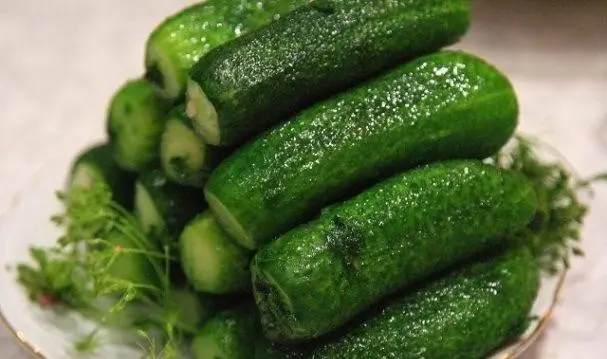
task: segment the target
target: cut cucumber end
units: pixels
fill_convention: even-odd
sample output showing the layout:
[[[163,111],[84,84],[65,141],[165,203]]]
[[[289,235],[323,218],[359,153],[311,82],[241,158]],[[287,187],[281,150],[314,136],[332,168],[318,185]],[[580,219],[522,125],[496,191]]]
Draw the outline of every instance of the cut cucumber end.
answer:
[[[226,353],[222,349],[219,344],[217,340],[212,336],[205,333],[201,333],[194,339],[191,345],[191,350],[193,355],[195,359],[206,359],[227,358]]]
[[[187,85],[187,115],[192,119],[194,126],[199,134],[205,142],[211,145],[220,145],[221,140],[220,136],[219,119],[218,114],[214,106],[207,97],[201,87],[195,82],[190,79]]]
[[[244,247],[252,250],[256,249],[257,245],[250,234],[247,233],[242,227],[238,221],[215,195],[205,189],[205,196],[208,204],[215,217],[225,231],[235,240]]]
[[[167,99],[177,99],[182,95],[185,85],[184,81],[178,78],[178,72],[170,58],[162,49],[153,44],[149,44],[147,49],[146,58],[146,70],[145,78],[152,83],[158,88],[160,96]]]
[[[228,235],[219,226],[209,210],[199,216],[186,227],[180,238],[182,268],[195,289],[202,292],[217,294],[223,294],[250,291],[250,280],[249,263],[251,256],[249,251],[235,244]]]
[[[93,166],[84,163],[82,164],[78,164],[74,169],[68,187],[71,188],[79,187],[82,188],[89,188],[93,186],[93,184],[104,179],[97,168]]]
[[[261,319],[265,335],[271,340],[278,342],[288,342],[292,341],[291,335],[294,331],[284,320],[284,318],[289,318],[293,312],[292,302],[288,296],[281,288],[270,274],[253,265],[252,270],[253,293],[257,304],[261,314]]]
[[[145,234],[159,234],[166,230],[166,225],[152,197],[144,186],[140,183],[136,183],[135,188],[135,200],[134,209],[135,215],[138,220]]]
[[[164,173],[172,180],[181,184],[199,187],[204,186],[204,177],[202,172],[205,165],[206,145],[193,131],[184,124],[179,121],[174,121],[170,120],[167,124],[161,142],[161,161]]]

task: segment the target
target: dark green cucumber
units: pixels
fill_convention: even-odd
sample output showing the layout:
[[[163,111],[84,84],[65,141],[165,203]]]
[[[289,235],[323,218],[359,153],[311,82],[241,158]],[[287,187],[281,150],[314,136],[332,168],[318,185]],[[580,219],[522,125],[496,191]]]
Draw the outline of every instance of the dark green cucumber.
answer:
[[[478,161],[465,160],[432,164],[394,177],[364,192],[345,203],[327,208],[319,218],[289,232],[257,253],[251,265],[254,295],[261,313],[265,333],[271,340],[283,342],[296,341],[317,337],[337,328],[381,298],[428,276],[489,247],[500,244],[506,236],[525,226],[535,213],[536,198],[532,187],[520,173],[506,171]]]
[[[160,150],[161,162],[164,173],[173,181],[180,184],[196,187],[203,187],[212,171],[228,153],[226,149],[207,145],[196,133],[193,128],[191,121],[185,114],[184,106],[180,106],[172,111],[166,123],[160,146]]]
[[[137,179],[135,187],[135,214],[145,233],[156,239],[164,241],[171,241],[177,238],[187,223],[207,207],[201,190],[189,187],[180,186],[169,181],[160,170],[153,170],[143,174]]]
[[[72,166],[68,187],[89,187],[96,183],[103,183],[111,191],[113,200],[126,208],[131,208],[133,201],[135,176],[121,169],[114,160],[112,147],[106,143],[88,148],[78,155]]]
[[[147,71],[146,77],[160,87],[162,96],[171,99],[175,99],[183,95],[188,71],[198,60],[212,49],[229,41],[243,34],[267,24],[281,15],[307,2],[306,0],[209,0],[202,3],[191,6],[173,15],[160,24],[153,32],[147,41],[145,62]]]
[[[157,165],[159,158],[159,146],[166,119],[166,113],[169,108],[168,104],[157,96],[154,86],[146,80],[140,79],[127,82],[114,96],[110,104],[107,124],[110,141],[113,146],[115,160],[121,168],[134,172],[138,172],[149,169]]]
[[[245,305],[237,308],[224,311],[219,313],[208,321],[202,328],[192,343],[191,351],[194,359],[252,359],[259,331],[258,316],[253,305]]]
[[[368,313],[364,319],[350,325],[346,334],[329,340],[308,353],[291,353],[284,358],[329,359],[373,359],[388,358],[411,359],[427,358],[436,359],[479,359],[487,357],[491,352],[507,342],[516,339],[525,329],[529,323],[529,314],[539,288],[539,271],[533,258],[527,249],[516,249],[467,266],[410,294],[394,296],[373,313]]]
[[[434,51],[457,41],[469,27],[469,0],[463,0],[323,0],[313,1],[259,30],[241,37],[212,51],[192,68],[188,84],[188,113],[195,121],[195,126],[208,144],[221,145],[238,143],[316,101],[411,58]]]
[[[404,65],[372,81],[305,110],[289,121],[246,145],[220,165],[212,175],[206,187],[207,201],[224,228],[243,245],[252,248],[263,245],[276,236],[314,216],[322,207],[349,196],[368,186],[397,172],[421,164],[453,158],[485,158],[499,150],[512,135],[517,124],[518,105],[512,86],[500,72],[479,58],[460,52],[444,52],[430,55]]]
[[[182,268],[192,286],[198,291],[218,294],[249,291],[251,286],[249,265],[252,253],[234,242],[216,222],[210,211],[206,211],[190,222],[185,228],[180,238],[180,247]]]

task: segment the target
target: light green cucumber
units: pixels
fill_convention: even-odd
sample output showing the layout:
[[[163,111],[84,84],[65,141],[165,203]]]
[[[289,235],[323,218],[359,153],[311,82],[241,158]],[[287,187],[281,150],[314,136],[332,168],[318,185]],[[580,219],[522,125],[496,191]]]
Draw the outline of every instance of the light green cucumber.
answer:
[[[160,146],[160,150],[162,169],[168,178],[177,183],[184,185],[196,187],[203,187],[213,170],[228,153],[226,149],[207,145],[197,134],[194,130],[190,119],[186,116],[184,106],[179,106],[171,112],[166,123]]]
[[[153,170],[143,174],[137,179],[135,187],[135,214],[144,232],[153,238],[162,242],[174,243],[187,223],[207,207],[201,190],[194,188],[177,185],[168,180],[160,170]]]
[[[112,98],[109,108],[107,128],[114,153],[115,160],[120,167],[131,172],[139,172],[150,169],[158,165],[161,136],[164,130],[166,118],[166,113],[170,108],[169,103],[159,98],[153,85],[144,79],[139,79],[126,82]]]
[[[132,207],[134,192],[134,188],[135,176],[121,169],[114,161],[112,147],[108,144],[103,144],[90,147],[79,154],[72,166],[68,186],[69,188],[78,187],[89,188],[97,183],[101,183],[106,186],[112,194],[112,199],[116,202],[128,209]]]

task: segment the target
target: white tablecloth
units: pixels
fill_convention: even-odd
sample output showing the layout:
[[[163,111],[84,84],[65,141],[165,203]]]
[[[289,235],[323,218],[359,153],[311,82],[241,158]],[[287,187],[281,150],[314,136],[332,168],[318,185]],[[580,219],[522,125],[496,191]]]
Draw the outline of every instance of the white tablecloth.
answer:
[[[116,0],[94,1],[66,0],[1,0],[0,6],[0,216],[8,211],[20,193],[27,191],[28,184],[42,166],[61,154],[75,153],[87,144],[103,138],[106,105],[113,92],[125,79],[142,74],[143,45],[148,33],[159,20],[189,2],[185,0]],[[607,169],[607,2],[603,0],[515,1],[478,1],[478,11],[472,32],[459,47],[483,55],[510,75],[518,91],[522,108],[521,130],[540,136],[558,148],[583,175]],[[606,358],[607,344],[607,276],[607,218],[607,186],[598,186],[584,233],[586,259],[575,262],[555,318],[540,342],[527,354],[526,359]],[[4,329],[0,328],[0,358],[22,359],[27,357]]]

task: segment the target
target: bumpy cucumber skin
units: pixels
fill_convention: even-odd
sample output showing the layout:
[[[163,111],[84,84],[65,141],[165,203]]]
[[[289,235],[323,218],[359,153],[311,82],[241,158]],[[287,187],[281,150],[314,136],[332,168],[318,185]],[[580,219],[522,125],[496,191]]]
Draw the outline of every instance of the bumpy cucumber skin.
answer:
[[[144,79],[130,80],[120,88],[111,100],[108,112],[107,130],[113,149],[115,162],[125,170],[133,172],[141,172],[152,168],[158,164],[160,142],[166,119],[166,113],[170,107],[167,102],[159,98],[153,85]]]
[[[224,355],[219,358],[234,359],[251,359],[256,344],[255,343],[259,331],[258,316],[256,315],[254,306],[249,304],[221,312],[212,317],[201,329],[199,333],[193,341],[191,351],[195,359],[217,358],[209,355],[199,343],[200,339],[210,340],[216,344],[218,348]]]
[[[148,77],[162,86],[161,74],[157,74],[156,62],[152,54],[156,51],[160,51],[169,60],[180,88],[164,95],[171,98],[177,98],[183,94],[188,72],[193,65],[203,56],[214,48],[230,41],[241,35],[265,25],[307,1],[301,0],[209,0],[202,3],[191,6],[168,18],[154,30],[147,42],[146,49],[146,68],[148,72]]]
[[[172,181],[182,185],[196,187],[203,187],[213,171],[219,164],[232,151],[229,149],[206,145],[203,140],[198,137],[200,152],[204,153],[202,161],[202,165],[198,168],[192,168],[190,165],[192,159],[187,157],[193,155],[188,153],[170,153],[168,141],[179,141],[179,139],[168,136],[167,129],[172,121],[178,122],[191,131],[192,135],[198,136],[193,127],[192,122],[185,113],[185,107],[182,105],[177,107],[170,113],[162,139],[161,144],[161,162],[163,171]]]
[[[212,51],[191,69],[190,78],[200,86],[218,113],[221,136],[220,145],[238,143],[320,99],[344,89],[387,68],[419,55],[431,52],[457,41],[469,27],[469,5],[467,0],[384,0],[378,1],[356,0],[338,1],[326,0],[313,2],[300,8],[259,30],[241,37]]]
[[[324,206],[351,195],[368,186],[399,171],[421,164],[453,158],[484,158],[493,154],[509,140],[517,125],[518,105],[512,86],[504,75],[479,58],[460,52],[444,52],[426,56],[398,68],[375,80],[305,110],[297,116],[243,147],[221,164],[212,175],[205,190],[218,199],[248,234],[250,243],[241,243],[250,247],[263,245],[279,234],[312,217]]]
[[[78,155],[72,166],[69,183],[71,184],[75,170],[82,165],[90,166],[96,169],[96,171],[101,177],[99,180],[103,181],[109,188],[112,194],[112,199],[127,209],[131,209],[133,204],[135,176],[128,172],[121,169],[114,160],[114,156],[112,146],[108,144],[101,144],[90,147]]]
[[[493,350],[522,334],[529,322],[529,313],[539,288],[539,270],[528,249],[516,249],[468,266],[423,287],[418,291],[404,295],[400,294],[383,303],[379,309],[350,325],[344,335],[329,340],[310,352],[287,352],[284,358],[329,359],[369,359],[390,358],[413,359],[425,358],[440,359],[479,359],[485,357]]]
[[[201,190],[195,188],[185,187],[172,183],[161,171],[156,169],[147,172],[141,175],[137,180],[149,193],[166,225],[166,233],[162,233],[168,236],[167,240],[173,240],[177,238],[187,223],[207,207]],[[160,232],[156,234],[162,235]]]
[[[318,219],[289,232],[257,253],[251,265],[254,292],[266,334],[272,340],[282,342],[299,341],[320,336],[338,327],[379,299],[485,249],[503,243],[504,237],[525,226],[531,219],[536,209],[536,199],[532,186],[518,173],[510,172],[476,161],[454,161],[430,165],[394,177],[364,192],[343,204],[327,208]]]

